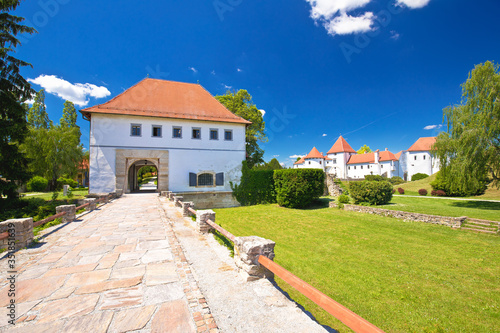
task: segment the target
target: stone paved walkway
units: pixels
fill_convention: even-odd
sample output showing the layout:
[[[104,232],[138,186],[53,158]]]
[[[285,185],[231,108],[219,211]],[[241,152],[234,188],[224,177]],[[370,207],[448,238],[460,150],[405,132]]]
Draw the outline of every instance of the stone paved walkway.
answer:
[[[246,284],[239,277],[233,260],[226,249],[218,244],[211,235],[201,235],[195,232],[192,220],[182,217],[180,210],[171,203],[153,193],[126,195],[105,205],[93,212],[85,214],[73,222],[52,227],[43,231],[38,246],[15,253],[16,277],[16,326],[8,325],[9,285],[7,281],[7,258],[0,259],[0,268],[3,274],[0,284],[0,331],[37,333],[50,332],[178,332],[182,333],[197,332],[213,333],[220,332],[299,332],[310,333],[327,331],[311,319],[266,279]]]
[[[15,254],[18,275],[16,283],[16,307],[17,323],[15,327],[8,325],[6,307],[9,303],[8,286],[4,277],[0,292],[0,305],[2,309],[0,324],[2,331],[19,332],[123,332],[131,331],[144,332],[217,332],[217,327],[197,286],[189,280],[190,271],[170,226],[162,217],[156,194],[127,195],[71,223],[51,228],[37,248],[19,251]],[[6,273],[5,260],[1,259],[2,271]],[[195,319],[203,324],[198,331]]]

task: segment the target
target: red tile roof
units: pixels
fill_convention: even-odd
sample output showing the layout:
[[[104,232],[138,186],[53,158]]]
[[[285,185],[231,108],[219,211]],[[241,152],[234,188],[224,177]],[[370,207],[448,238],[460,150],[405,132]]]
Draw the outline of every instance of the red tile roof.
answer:
[[[428,151],[432,150],[432,147],[436,141],[436,137],[422,137],[417,140],[408,150],[409,151]]]
[[[306,159],[314,158],[318,159],[322,159],[326,158],[315,148],[317,147],[313,147],[313,149],[303,158]]]
[[[398,159],[396,160],[399,160],[403,152],[404,151],[401,151],[396,154],[395,153],[395,157]]]
[[[342,152],[347,152],[356,153],[356,152],[347,142],[341,135],[327,153],[328,154],[330,154]]]
[[[298,161],[294,163],[294,165],[299,164],[301,164],[305,162],[305,161],[304,157],[301,157],[299,161],[298,159]]]
[[[92,113],[113,114],[139,116],[161,117],[166,118],[188,119],[223,122],[249,124],[252,123],[232,113],[212,96],[208,91],[198,84],[185,83],[146,78],[117,96],[105,103],[81,110],[82,114],[88,119]]]
[[[362,154],[352,155],[347,163],[347,164],[351,164],[370,163],[374,163],[375,161],[375,157],[373,151],[372,153],[368,153]]]
[[[389,160],[395,161],[399,160],[398,159],[392,152],[388,151],[383,151],[379,153],[379,160],[380,162],[387,161],[391,161]]]

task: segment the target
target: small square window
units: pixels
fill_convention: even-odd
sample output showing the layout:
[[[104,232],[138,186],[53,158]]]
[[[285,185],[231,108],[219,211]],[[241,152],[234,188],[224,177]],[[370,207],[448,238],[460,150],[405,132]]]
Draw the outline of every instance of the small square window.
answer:
[[[159,125],[153,125],[152,128],[152,137],[162,137],[162,127]]]
[[[216,129],[210,129],[210,140],[218,140],[218,130]]]
[[[356,169],[356,166],[354,166],[354,169]]]
[[[335,164],[337,163],[337,160],[335,159],[333,159],[332,163]]]
[[[131,127],[131,136],[141,136],[141,125],[139,124],[132,124]]]
[[[385,165],[381,165],[381,168],[385,167],[383,166]]]
[[[417,156],[414,156],[414,160],[417,160]]]
[[[173,138],[182,138],[182,127],[173,127]]]
[[[232,130],[225,130],[224,133],[224,140],[227,141],[232,141],[233,139],[233,135]]]
[[[192,128],[192,139],[201,139],[201,129],[199,128]]]
[[[361,169],[363,169],[363,166],[361,166]]]
[[[423,160],[427,159],[426,158],[425,154],[424,156],[423,154]]]

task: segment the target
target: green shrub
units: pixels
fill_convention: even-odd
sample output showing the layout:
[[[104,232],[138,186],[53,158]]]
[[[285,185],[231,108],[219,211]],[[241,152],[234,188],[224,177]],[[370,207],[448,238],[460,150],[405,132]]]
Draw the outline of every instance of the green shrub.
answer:
[[[392,185],[387,181],[365,181],[358,182],[352,182],[350,185],[350,195],[356,204],[365,203],[372,205],[382,205],[386,204],[390,202],[392,198]]]
[[[335,178],[337,179],[334,179],[334,183],[339,186],[342,190],[342,193],[346,195],[349,195],[349,191],[347,186],[339,179]]]
[[[281,206],[289,208],[302,208],[307,206],[322,195],[324,190],[324,183],[325,175],[323,171],[318,169],[283,169],[283,170],[274,170],[274,179],[277,203]]]
[[[412,174],[411,181],[415,181],[427,178],[430,176],[424,173],[417,173],[413,175]]]
[[[61,177],[57,179],[57,187],[59,190],[63,188],[63,185],[68,185],[73,188],[78,187],[78,182],[70,178],[65,178]]]
[[[457,197],[470,196],[479,195],[483,194],[487,187],[487,180],[477,180],[468,186],[461,186],[465,184],[459,184],[451,180],[447,180],[440,170],[436,175],[435,180],[430,183],[430,184],[434,191],[438,191],[439,190],[443,192],[448,196]]]
[[[348,195],[343,194],[339,196],[337,200],[338,200],[338,203],[343,204],[348,204],[350,200]]]
[[[48,180],[44,178],[39,176],[34,177],[28,181],[27,186],[27,191],[30,192],[41,192],[45,191],[48,185]]]
[[[257,170],[249,169],[245,160],[242,166],[242,176],[239,184],[230,183],[235,199],[243,206],[250,205],[254,205],[264,203],[276,203],[276,195],[273,176],[274,170]]]
[[[367,181],[386,181],[387,179],[379,175],[365,175],[364,179]]]
[[[396,185],[397,185],[405,183],[405,182],[401,177],[397,176],[394,176],[389,179],[389,180],[391,184]]]

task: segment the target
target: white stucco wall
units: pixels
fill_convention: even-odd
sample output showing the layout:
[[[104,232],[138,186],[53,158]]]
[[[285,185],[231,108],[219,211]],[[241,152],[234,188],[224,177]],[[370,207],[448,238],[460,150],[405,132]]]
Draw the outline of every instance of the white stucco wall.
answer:
[[[245,124],[240,124],[148,117],[92,114],[91,120],[90,143],[90,193],[111,192],[115,190],[115,159],[116,149],[130,149],[139,150],[143,149],[168,150],[169,154],[169,190],[180,192],[195,191],[230,191],[229,181],[238,182],[240,177],[241,169],[241,163],[245,158]],[[197,173],[205,171],[216,173],[224,172],[224,186],[210,187],[189,187],[189,172]],[[141,124],[141,137],[131,136],[131,124]],[[160,125],[162,129],[162,137],[152,137],[152,125]],[[173,138],[172,131],[173,126],[182,126],[182,138]],[[210,129],[218,129],[219,135],[219,140],[210,140],[209,133]],[[193,139],[191,135],[193,127],[201,129],[201,139]],[[230,141],[224,140],[224,130],[232,130],[234,140]]]
[[[432,164],[432,157],[428,151],[420,151],[418,152],[406,152],[408,179],[409,182],[412,176],[417,173],[424,173],[428,175],[433,175]]]
[[[324,160],[322,159],[306,159],[304,163],[296,165],[295,164],[296,168],[305,168],[320,169],[325,170],[324,164]]]

